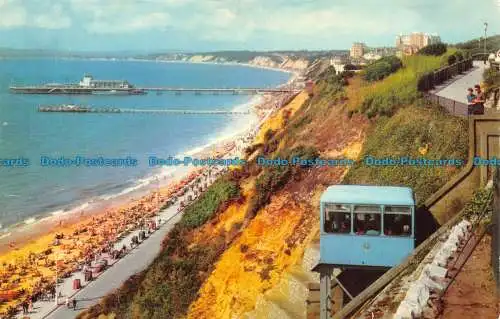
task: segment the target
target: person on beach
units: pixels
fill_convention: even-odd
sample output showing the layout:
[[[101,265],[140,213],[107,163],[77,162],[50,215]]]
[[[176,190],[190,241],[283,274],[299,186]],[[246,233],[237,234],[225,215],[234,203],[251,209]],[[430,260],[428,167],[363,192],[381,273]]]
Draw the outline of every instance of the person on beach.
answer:
[[[73,298],[72,302],[73,306],[73,310],[76,310],[77,301],[76,298]]]
[[[28,304],[28,310],[27,308],[28,314],[31,313],[32,313],[33,309],[33,302],[30,300]]]
[[[68,297],[66,297],[66,299],[65,303],[68,309],[69,307],[70,309],[70,301]]]

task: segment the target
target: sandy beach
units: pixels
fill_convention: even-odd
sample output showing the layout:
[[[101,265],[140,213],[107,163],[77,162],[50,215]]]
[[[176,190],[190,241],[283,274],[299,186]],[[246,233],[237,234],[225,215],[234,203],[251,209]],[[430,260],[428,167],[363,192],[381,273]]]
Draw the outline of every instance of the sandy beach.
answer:
[[[6,295],[10,301],[0,304],[0,314],[5,313],[9,307],[18,307],[23,300],[37,292],[50,290],[56,270],[60,274],[69,276],[74,272],[81,269],[81,265],[103,252],[115,254],[125,253],[120,250],[113,250],[113,244],[128,234],[138,229],[154,230],[157,225],[157,213],[163,208],[180,201],[180,208],[184,207],[202,193],[210,182],[224,170],[219,167],[206,167],[182,166],[172,172],[163,174],[163,178],[153,178],[155,181],[133,192],[84,206],[79,209],[52,215],[11,230],[0,238],[0,261],[2,265],[0,293]],[[233,135],[225,135],[209,145],[195,149],[187,155],[197,158],[231,158],[244,155],[244,150],[252,141],[258,129],[269,114],[278,109],[291,98],[291,94],[276,96],[262,96],[257,104],[249,106],[255,111],[255,121],[249,123]],[[295,81],[296,74],[288,83]],[[56,254],[59,260],[56,264]]]

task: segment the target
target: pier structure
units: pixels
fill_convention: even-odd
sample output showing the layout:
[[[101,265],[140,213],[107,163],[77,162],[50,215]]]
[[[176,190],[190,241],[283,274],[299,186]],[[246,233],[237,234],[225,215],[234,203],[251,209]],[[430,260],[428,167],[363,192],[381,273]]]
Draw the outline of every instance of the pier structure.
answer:
[[[193,110],[185,109],[187,110],[177,109],[136,109],[116,108],[112,107],[104,108],[78,107],[72,108],[68,107],[54,106],[40,106],[38,109],[39,112],[66,113],[147,113],[170,114],[189,114],[196,115],[194,114],[204,115],[246,115],[250,114],[250,111],[240,111],[218,110]]]
[[[9,88],[12,93],[25,94],[84,94],[88,95],[93,94],[99,95],[103,94],[114,95],[141,95],[150,92],[155,92],[158,94],[169,93],[173,93],[177,95],[185,93],[194,93],[195,95],[208,94],[218,95],[221,94],[231,94],[235,95],[244,94],[250,95],[267,94],[299,93],[301,89],[293,88],[209,88],[188,88],[166,87],[145,87],[123,88],[93,87],[75,86],[13,86]]]

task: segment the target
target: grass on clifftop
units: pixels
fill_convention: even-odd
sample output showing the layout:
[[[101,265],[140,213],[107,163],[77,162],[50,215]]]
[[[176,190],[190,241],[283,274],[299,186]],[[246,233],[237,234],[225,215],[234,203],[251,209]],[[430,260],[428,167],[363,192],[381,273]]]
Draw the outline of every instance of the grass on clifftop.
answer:
[[[415,192],[418,204],[420,204],[449,180],[451,176],[458,172],[463,167],[374,166],[368,166],[363,163],[364,156],[372,156],[378,158],[408,156],[415,158],[424,157],[428,159],[457,159],[466,160],[468,153],[468,129],[466,120],[451,116],[435,106],[431,108],[417,105],[412,105],[402,109],[390,118],[381,118],[373,128],[366,141],[359,161],[350,169],[343,182],[347,184],[400,185],[411,187]],[[423,155],[419,152],[419,148],[425,148],[428,144],[427,154]]]
[[[418,99],[417,85],[418,79],[423,74],[447,64],[448,56],[454,54],[456,49],[450,48],[443,56],[431,56],[417,55],[407,56],[403,58],[403,67],[383,80],[375,83],[363,83],[357,93],[360,96],[356,99],[361,101],[361,103],[349,103],[349,109],[350,113],[357,112],[365,113],[370,118],[380,115],[393,116],[399,107],[411,104]]]

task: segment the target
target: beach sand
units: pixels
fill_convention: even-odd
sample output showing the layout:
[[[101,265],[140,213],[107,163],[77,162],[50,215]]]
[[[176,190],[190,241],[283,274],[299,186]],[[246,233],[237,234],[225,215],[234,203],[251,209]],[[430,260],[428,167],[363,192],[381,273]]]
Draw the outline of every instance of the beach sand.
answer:
[[[0,237],[0,264],[3,268],[0,291],[18,290],[24,287],[28,292],[42,277],[49,278],[54,276],[55,267],[51,267],[46,261],[54,258],[55,251],[64,250],[69,268],[82,260],[84,253],[88,255],[89,249],[97,249],[102,246],[104,236],[110,236],[106,230],[128,228],[137,219],[147,217],[152,218],[161,207],[189,182],[195,179],[208,168],[192,167],[181,167],[168,176],[168,178],[131,193],[95,203],[79,211],[65,212],[46,217],[38,221],[10,230],[10,234]],[[273,110],[277,110],[291,96],[263,96],[257,105],[252,106],[257,116],[256,122],[251,123],[247,129],[239,132],[236,136],[228,136],[189,155],[196,158],[232,158],[238,154],[243,154],[244,149],[253,139],[254,135]],[[53,251],[45,258],[45,264],[34,268],[40,271],[35,275],[29,271],[7,271],[9,265],[22,265],[30,262],[30,256],[37,255],[46,252],[50,247]],[[71,242],[58,246],[52,246],[55,236],[63,233],[71,238]],[[103,234],[99,233],[95,239],[94,230],[73,236],[76,231],[90,226],[91,230],[93,225],[103,230]],[[7,306],[20,303],[21,299],[0,305],[0,313],[6,310]],[[120,218],[127,227],[119,226],[116,218]],[[111,238],[115,238],[116,234],[112,233]],[[24,268],[33,270],[32,266]],[[36,262],[39,266],[40,258]],[[297,77],[292,77],[292,82]]]

